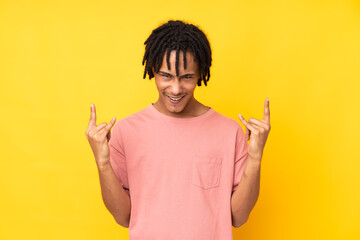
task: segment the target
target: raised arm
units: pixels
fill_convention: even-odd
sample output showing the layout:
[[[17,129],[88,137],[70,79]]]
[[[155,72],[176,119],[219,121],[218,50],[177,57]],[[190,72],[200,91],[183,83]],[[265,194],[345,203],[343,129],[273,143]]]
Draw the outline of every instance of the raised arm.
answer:
[[[251,211],[255,205],[259,196],[260,182],[260,176],[261,162],[266,141],[271,128],[270,121],[269,99],[266,98],[264,106],[264,112],[262,121],[252,118],[247,121],[239,114],[239,118],[246,128],[246,141],[250,140],[248,151],[248,160],[243,175],[237,188],[233,193],[231,199],[232,223],[234,227],[239,227],[247,221]]]
[[[94,155],[99,175],[101,190],[103,201],[106,207],[112,215],[117,223],[122,226],[128,228],[129,226],[131,205],[130,198],[123,188],[110,164],[110,155],[109,142],[111,135],[110,131],[116,121],[115,117],[111,120],[109,124],[105,123],[102,123],[96,127],[96,112],[95,107],[92,103],[91,108],[91,114],[89,124],[85,134],[89,142]]]

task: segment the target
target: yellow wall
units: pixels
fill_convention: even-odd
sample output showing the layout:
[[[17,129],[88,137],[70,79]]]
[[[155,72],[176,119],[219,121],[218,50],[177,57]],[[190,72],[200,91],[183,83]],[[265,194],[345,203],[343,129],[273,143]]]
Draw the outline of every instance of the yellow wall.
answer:
[[[272,128],[265,149],[261,173],[260,197],[247,223],[234,231],[234,239],[360,239],[359,119],[360,41],[360,2],[355,0],[257,1],[149,1],[15,1],[0,1],[0,130],[1,134],[0,169],[0,239],[128,239],[128,230],[117,225],[103,204],[95,162],[85,134],[90,114],[90,103],[96,103],[98,122],[109,122],[114,115],[119,119],[146,107],[157,100],[157,92],[153,80],[143,79],[142,57],[144,52],[144,42],[153,29],[170,18],[187,20],[200,26],[208,36],[213,50],[213,65],[208,87],[201,86],[195,93],[199,101],[236,120],[239,112],[247,118],[262,118],[264,99],[270,97],[271,124]]]

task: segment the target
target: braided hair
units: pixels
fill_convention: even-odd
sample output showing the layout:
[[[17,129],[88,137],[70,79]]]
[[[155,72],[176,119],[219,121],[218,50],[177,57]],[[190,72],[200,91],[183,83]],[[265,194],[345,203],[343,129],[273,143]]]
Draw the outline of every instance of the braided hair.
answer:
[[[197,27],[192,24],[189,24],[179,20],[171,20],[166,23],[153,30],[151,34],[144,43],[145,47],[145,53],[143,58],[142,65],[146,62],[144,74],[143,78],[145,79],[147,73],[150,79],[155,76],[152,70],[154,68],[155,72],[158,73],[160,69],[165,51],[167,51],[166,56],[167,66],[170,71],[170,64],[169,59],[171,50],[176,50],[176,62],[175,66],[177,77],[179,74],[178,66],[179,62],[179,51],[182,50],[184,54],[183,55],[184,67],[186,70],[186,51],[189,50],[194,54],[194,61],[198,63],[200,76],[196,85],[201,86],[201,81],[204,81],[206,87],[210,77],[210,68],[212,59],[211,54],[211,50],[209,42],[205,34]]]

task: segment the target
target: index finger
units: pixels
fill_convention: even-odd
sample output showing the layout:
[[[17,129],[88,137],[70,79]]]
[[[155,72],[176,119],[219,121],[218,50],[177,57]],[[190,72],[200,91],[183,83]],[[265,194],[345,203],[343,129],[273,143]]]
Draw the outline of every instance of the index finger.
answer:
[[[95,105],[93,104],[91,104],[91,113],[89,123],[89,127],[96,127],[96,112]]]
[[[270,115],[269,102],[269,98],[266,98],[264,106],[263,122],[264,121],[266,123],[270,123]]]

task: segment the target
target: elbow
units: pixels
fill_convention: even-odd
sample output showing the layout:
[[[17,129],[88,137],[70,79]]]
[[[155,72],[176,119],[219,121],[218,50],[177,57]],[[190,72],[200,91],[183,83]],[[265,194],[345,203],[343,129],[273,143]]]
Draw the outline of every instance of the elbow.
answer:
[[[245,218],[241,219],[237,221],[233,221],[232,225],[233,225],[234,228],[238,228],[247,222],[248,218],[248,216]]]
[[[114,215],[114,218],[117,224],[125,228],[129,228],[129,224],[130,220],[129,222],[130,218],[129,217],[125,219],[123,218],[115,217]]]
[[[117,219],[115,219],[116,223],[121,226],[125,228],[129,228],[129,222],[123,221],[121,221]]]
[[[118,224],[125,228],[129,228],[129,224],[127,223],[125,224]]]

